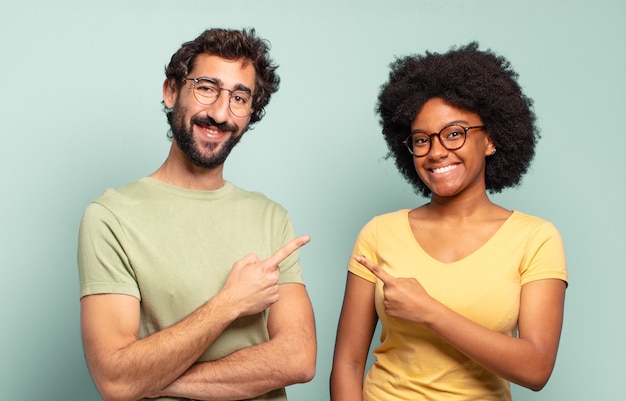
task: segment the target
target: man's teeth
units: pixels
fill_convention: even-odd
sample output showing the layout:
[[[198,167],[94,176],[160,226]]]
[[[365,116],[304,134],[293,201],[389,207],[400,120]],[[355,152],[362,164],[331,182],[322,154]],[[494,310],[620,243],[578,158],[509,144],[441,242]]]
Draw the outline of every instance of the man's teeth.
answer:
[[[209,134],[215,135],[219,133],[220,131],[217,129],[213,127],[205,127],[207,126],[203,127]]]
[[[434,168],[431,170],[435,173],[443,173],[452,170],[456,168],[456,165],[452,164],[454,165],[449,165],[444,167],[438,168]]]

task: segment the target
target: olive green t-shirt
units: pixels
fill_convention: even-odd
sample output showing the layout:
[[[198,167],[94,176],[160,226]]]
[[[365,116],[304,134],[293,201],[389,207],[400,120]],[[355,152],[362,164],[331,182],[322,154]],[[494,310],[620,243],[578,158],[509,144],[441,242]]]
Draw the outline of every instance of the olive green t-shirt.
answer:
[[[248,192],[228,183],[220,189],[212,191],[190,190],[174,186],[149,178],[144,178],[118,189],[109,189],[86,208],[81,224],[79,237],[78,258],[81,297],[93,294],[113,293],[130,295],[140,299],[140,339],[161,330],[181,320],[218,293],[223,286],[234,262],[250,253],[254,253],[261,259],[271,256],[277,249],[296,236],[286,210],[260,193]],[[267,310],[261,313],[240,318],[233,322],[198,360],[203,361],[216,360],[236,351],[268,340]],[[280,264],[280,283],[303,283],[297,251]],[[284,390],[280,389],[261,399],[285,400]]]

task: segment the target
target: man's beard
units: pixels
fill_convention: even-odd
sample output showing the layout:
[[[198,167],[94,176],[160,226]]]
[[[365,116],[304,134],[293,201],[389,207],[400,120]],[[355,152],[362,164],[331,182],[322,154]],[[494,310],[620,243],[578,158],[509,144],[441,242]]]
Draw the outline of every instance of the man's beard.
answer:
[[[200,167],[211,169],[223,164],[233,148],[240,140],[242,135],[235,135],[238,130],[237,126],[224,123],[218,124],[210,117],[200,117],[196,116],[191,119],[191,123],[189,127],[185,127],[185,121],[186,107],[178,106],[172,111],[171,128],[173,138],[183,153],[196,165]],[[211,126],[223,131],[229,131],[232,133],[224,143],[208,143],[201,148],[199,143],[194,140],[193,127],[196,124],[202,127],[207,127]]]

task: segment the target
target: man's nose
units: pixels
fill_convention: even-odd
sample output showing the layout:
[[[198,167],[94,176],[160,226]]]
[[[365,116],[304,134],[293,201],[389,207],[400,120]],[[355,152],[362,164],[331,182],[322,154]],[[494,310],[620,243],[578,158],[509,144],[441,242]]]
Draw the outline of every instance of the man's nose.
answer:
[[[212,110],[213,118],[216,122],[220,123],[228,121],[229,116],[230,112],[230,93],[225,89],[221,89],[220,94],[216,100],[211,106]]]

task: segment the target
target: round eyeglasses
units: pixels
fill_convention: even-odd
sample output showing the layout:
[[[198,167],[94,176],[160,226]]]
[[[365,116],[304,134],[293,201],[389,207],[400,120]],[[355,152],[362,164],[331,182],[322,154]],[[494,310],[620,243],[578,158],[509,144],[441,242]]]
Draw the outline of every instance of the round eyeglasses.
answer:
[[[229,92],[229,107],[232,114],[238,117],[248,117],[252,112],[252,93],[248,88],[236,89],[232,90],[230,89],[222,88],[216,79],[207,77],[201,77],[197,78],[184,78],[193,82],[193,93],[195,98],[200,104],[207,105],[215,103],[223,90]]]
[[[473,129],[484,128],[484,126],[475,126],[465,127],[457,125],[452,125],[444,127],[439,133],[427,134],[423,132],[415,132],[407,137],[404,142],[410,153],[417,157],[422,157],[428,154],[432,146],[433,136],[437,136],[443,147],[449,150],[455,150],[461,148],[465,143],[468,130]]]

